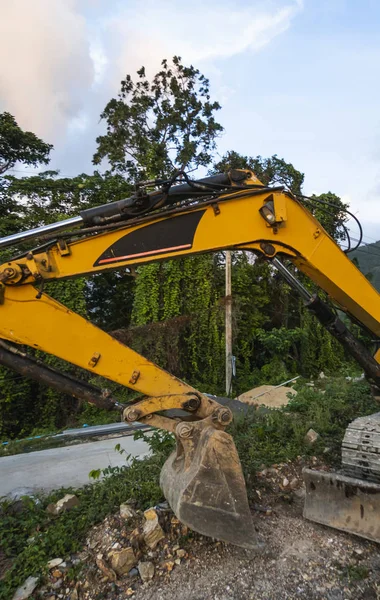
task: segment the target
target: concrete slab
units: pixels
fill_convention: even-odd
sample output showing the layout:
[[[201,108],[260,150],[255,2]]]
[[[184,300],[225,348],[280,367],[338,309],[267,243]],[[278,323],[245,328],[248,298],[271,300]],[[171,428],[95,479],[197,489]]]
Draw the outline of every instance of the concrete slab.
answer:
[[[252,406],[259,406],[263,405],[269,408],[279,408],[288,404],[289,400],[288,395],[290,392],[294,397],[297,393],[292,387],[282,387],[267,385],[262,385],[240,395],[237,399],[242,402]]]

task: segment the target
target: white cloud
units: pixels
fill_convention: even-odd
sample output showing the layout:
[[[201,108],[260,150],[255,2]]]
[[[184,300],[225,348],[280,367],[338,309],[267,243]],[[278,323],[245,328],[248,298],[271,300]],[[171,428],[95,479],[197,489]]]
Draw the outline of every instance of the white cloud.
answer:
[[[73,118],[77,117],[83,107],[84,94],[92,82],[94,75],[93,65],[90,57],[86,21],[80,12],[81,4],[75,0],[13,0],[2,3],[0,25],[0,53],[2,57],[0,65],[0,109],[8,111],[15,115],[20,125],[31,130],[51,141],[55,141],[65,130]]]
[[[146,0],[142,11],[137,9],[143,5],[134,2],[125,8],[107,22],[106,26],[108,33],[113,32],[118,40],[118,69],[124,74],[144,64],[155,69],[161,58],[170,58],[174,54],[180,55],[187,62],[191,62],[197,66],[201,63],[209,63],[231,57],[244,51],[258,51],[290,26],[292,20],[302,8],[302,0],[291,0],[287,3],[276,4],[255,2],[245,3],[212,0],[206,3],[202,0],[181,3],[176,0]]]
[[[181,55],[185,63],[192,63],[213,78],[213,96],[225,99],[234,94],[222,77],[221,61],[237,54],[248,51],[256,52],[287,29],[302,6],[301,0],[218,0],[184,2],[179,0],[147,0],[143,3],[133,0],[127,3],[115,0],[47,0],[14,0],[2,3],[0,26],[0,53],[3,58],[0,64],[0,111],[7,110],[13,114],[20,125],[33,131],[55,145],[58,159],[72,162],[81,156],[80,147],[90,149],[99,131],[99,116],[109,98],[117,94],[121,80],[127,72],[132,74],[143,64],[149,73],[155,72],[164,56],[169,59],[175,54]],[[77,145],[68,151],[64,145]],[[69,170],[83,168],[69,165]],[[91,153],[86,159],[86,166],[91,157]]]

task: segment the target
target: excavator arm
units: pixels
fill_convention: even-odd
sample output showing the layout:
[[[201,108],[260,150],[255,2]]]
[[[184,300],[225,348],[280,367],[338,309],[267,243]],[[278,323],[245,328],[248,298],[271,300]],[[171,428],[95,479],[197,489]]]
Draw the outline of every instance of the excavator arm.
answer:
[[[177,440],[177,450],[164,467],[161,478],[162,488],[174,511],[181,520],[202,533],[250,547],[255,533],[247,525],[248,506],[241,468],[232,438],[224,430],[233,418],[229,410],[144,358],[45,293],[50,281],[133,267],[150,262],[226,249],[253,251],[269,259],[292,280],[292,274],[283,266],[281,259],[286,258],[324,290],[343,310],[359,321],[376,336],[380,338],[380,296],[313,216],[291,193],[281,188],[267,188],[250,172],[232,172],[228,184],[208,180],[185,186],[173,186],[163,192],[148,194],[134,202],[124,201],[84,211],[79,220],[70,219],[66,227],[82,225],[82,229],[47,236],[45,231],[38,230],[30,237],[45,236],[44,245],[0,266],[0,337],[10,342],[26,345],[54,355],[91,372],[142,393],[146,397],[124,410],[125,421],[138,420],[174,432]],[[340,326],[333,312],[317,298],[307,297],[308,292],[295,280],[309,306],[341,341],[349,339],[348,348],[373,378],[380,377],[380,367],[368,352],[354,341],[344,325]],[[172,419],[158,413],[174,408],[186,410],[190,420]],[[186,197],[191,199],[187,205],[179,204]],[[0,241],[0,246],[9,245],[6,238]],[[143,208],[133,212],[131,205]]]

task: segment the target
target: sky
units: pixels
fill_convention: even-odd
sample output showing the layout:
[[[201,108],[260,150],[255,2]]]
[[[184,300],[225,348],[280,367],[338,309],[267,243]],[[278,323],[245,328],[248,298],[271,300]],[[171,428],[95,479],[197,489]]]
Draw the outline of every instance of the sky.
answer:
[[[109,99],[117,96],[121,79],[128,73],[133,74],[143,64],[151,75],[158,70],[162,59],[180,55],[185,64],[193,64],[210,79],[212,97],[223,105],[217,120],[226,128],[218,143],[218,156],[232,149],[245,155],[281,156],[305,174],[305,194],[333,191],[349,204],[364,226],[365,242],[380,240],[380,2],[376,0],[202,0],[143,0],[0,0],[0,111],[10,111],[22,127],[33,131],[54,146],[50,168],[58,168],[64,177],[93,171],[91,160],[96,147],[95,140],[104,127],[99,116]],[[357,230],[352,224],[352,235],[357,237]]]

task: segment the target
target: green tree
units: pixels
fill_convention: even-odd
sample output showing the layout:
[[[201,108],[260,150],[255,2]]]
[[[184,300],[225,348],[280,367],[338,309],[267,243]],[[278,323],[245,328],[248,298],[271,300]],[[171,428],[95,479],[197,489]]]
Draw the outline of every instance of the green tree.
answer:
[[[36,227],[78,214],[81,210],[121,199],[130,194],[132,187],[121,175],[101,174],[96,171],[91,175],[83,173],[71,178],[63,178],[59,176],[59,171],[47,171],[34,176],[18,178],[8,175],[3,178],[2,198],[9,201],[13,200],[17,205],[17,212],[22,215],[26,222],[28,228]]]
[[[328,233],[332,237],[338,242],[345,240],[347,240],[347,234],[344,228],[344,224],[347,220],[347,213],[345,212],[348,207],[348,205],[342,202],[339,196],[331,192],[327,192],[319,195],[313,195],[308,199],[302,199],[306,206],[320,222]]]
[[[224,129],[215,120],[214,113],[220,109],[220,105],[210,100],[209,81],[193,66],[186,67],[176,55],[170,65],[167,60],[162,60],[162,69],[149,81],[143,66],[137,73],[138,79],[134,82],[129,74],[121,83],[121,90],[117,99],[113,98],[107,104],[101,116],[107,125],[107,133],[97,138],[98,147],[93,160],[94,164],[100,164],[103,159],[107,159],[113,172],[123,173],[132,180],[168,177],[179,167],[192,168],[209,165],[217,136]]]
[[[216,173],[226,171],[230,169],[251,169],[262,182],[264,184],[269,186],[284,185],[290,189],[293,193],[301,193],[302,186],[304,181],[304,174],[299,171],[291,164],[276,155],[268,158],[264,158],[260,156],[252,157],[242,155],[235,151],[228,151],[221,159],[213,164],[212,172]]]
[[[41,164],[48,164],[50,159],[49,156],[53,146],[44,142],[33,133],[28,131],[23,131],[18,125],[14,117],[9,112],[4,112],[0,114],[0,175],[4,174],[7,170],[14,167],[17,162],[35,167]]]

